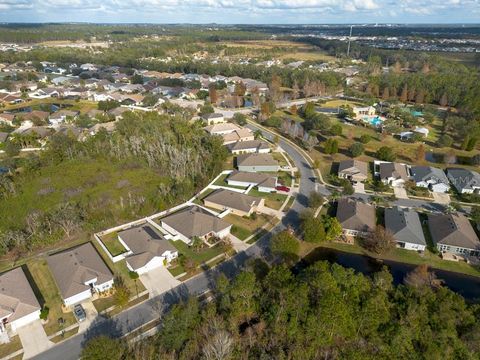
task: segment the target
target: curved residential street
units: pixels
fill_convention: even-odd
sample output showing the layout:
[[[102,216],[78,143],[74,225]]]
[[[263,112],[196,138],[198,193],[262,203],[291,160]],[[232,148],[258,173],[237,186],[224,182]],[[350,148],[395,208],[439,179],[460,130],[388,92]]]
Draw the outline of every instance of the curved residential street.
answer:
[[[269,237],[268,234],[244,251],[238,253],[230,259],[222,263],[215,268],[202,273],[188,280],[169,291],[154,297],[134,307],[128,309],[110,319],[99,316],[84,333],[76,335],[38,355],[33,359],[50,360],[73,360],[78,359],[81,352],[82,345],[86,340],[101,334],[108,334],[115,337],[120,337],[141,326],[160,317],[163,312],[170,306],[192,295],[199,295],[211,289],[218,274],[223,273],[230,279],[243,268],[247,260],[260,257],[269,258],[269,253],[268,249]],[[271,232],[279,231],[289,226],[295,229],[299,226],[299,213],[306,209],[309,194],[316,189],[324,193],[329,191],[322,185],[318,184],[315,180],[315,173],[305,157],[298,148],[282,138],[279,144],[288,154],[301,174],[299,192],[293,204],[281,222]],[[273,140],[273,134],[253,124],[247,126],[255,130],[260,129],[266,138]]]

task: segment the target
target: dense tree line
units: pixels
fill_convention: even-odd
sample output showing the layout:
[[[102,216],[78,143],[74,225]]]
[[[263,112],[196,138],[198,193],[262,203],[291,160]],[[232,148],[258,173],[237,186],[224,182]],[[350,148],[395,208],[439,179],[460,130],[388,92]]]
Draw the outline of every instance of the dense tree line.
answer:
[[[480,312],[478,306],[468,306],[460,296],[441,286],[432,274],[424,267],[416,270],[405,279],[406,285],[393,286],[391,274],[385,269],[369,277],[334,264],[318,262],[296,274],[284,266],[270,267],[258,260],[249,270],[241,273],[232,281],[221,275],[217,282],[214,300],[202,306],[194,299],[174,307],[163,317],[159,334],[129,347],[123,343],[104,337],[98,338],[87,344],[82,358],[86,360],[117,359],[349,359],[479,359]]]
[[[189,198],[219,172],[227,155],[220,139],[208,135],[197,125],[179,115],[161,115],[153,113],[125,113],[122,120],[118,121],[116,131],[112,134],[102,131],[84,141],[79,141],[68,135],[56,134],[51,137],[45,150],[38,155],[7,160],[4,164],[11,169],[11,174],[0,175],[0,254],[13,250],[21,252],[69,238],[82,231],[98,231],[100,227],[150,214]],[[105,187],[104,183],[112,183],[113,189]],[[77,185],[65,183],[64,177]],[[90,188],[99,190],[89,192]],[[89,174],[77,173],[81,171]]]

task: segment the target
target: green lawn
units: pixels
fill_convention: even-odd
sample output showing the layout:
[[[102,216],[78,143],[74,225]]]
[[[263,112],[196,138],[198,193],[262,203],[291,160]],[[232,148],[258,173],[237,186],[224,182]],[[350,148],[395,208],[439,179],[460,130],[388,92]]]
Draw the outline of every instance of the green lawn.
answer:
[[[175,241],[170,241],[174,247],[178,250],[179,253],[184,255],[185,257],[190,258],[195,261],[196,264],[201,264],[223,253],[225,250],[223,247],[218,245],[211,248],[204,248],[199,250],[198,252],[191,248],[181,240]]]
[[[256,219],[246,218],[235,215],[230,214],[226,216],[225,215],[224,220],[232,224],[232,234],[237,237],[241,240],[244,240],[264,226],[266,224],[273,224],[276,220],[272,217],[268,216],[264,214],[258,214]]]
[[[77,327],[75,328],[67,331],[62,335],[57,335],[49,340],[55,343],[58,343],[69,338],[70,337],[75,335],[78,333],[79,327]]]
[[[281,153],[277,152],[273,152],[272,155],[273,158],[279,162],[280,166],[288,166],[288,164],[285,158]]]
[[[118,234],[117,232],[114,232],[104,235],[100,238],[102,242],[106,247],[112,256],[114,257],[123,253],[127,251],[123,245],[119,242],[118,238]]]
[[[264,229],[261,229],[257,234],[247,241],[248,244],[252,244],[254,243],[266,234],[268,233],[268,231]]]
[[[40,293],[44,300],[45,304],[49,309],[48,322],[43,326],[47,335],[51,335],[62,329],[58,321],[62,317],[64,320],[63,328],[70,326],[76,322],[75,318],[72,312],[64,313],[62,310],[62,301],[59,290],[49,269],[46,259],[37,259],[30,261],[27,265],[29,271]]]
[[[20,339],[18,335],[17,335],[10,338],[10,342],[5,344],[0,344],[0,358],[4,358],[10,354],[22,349],[22,345]]]
[[[280,209],[287,197],[287,195],[275,193],[268,193],[260,192],[256,189],[251,189],[248,195],[249,195],[266,199],[265,200],[265,206],[266,206],[273,209],[278,210]]]

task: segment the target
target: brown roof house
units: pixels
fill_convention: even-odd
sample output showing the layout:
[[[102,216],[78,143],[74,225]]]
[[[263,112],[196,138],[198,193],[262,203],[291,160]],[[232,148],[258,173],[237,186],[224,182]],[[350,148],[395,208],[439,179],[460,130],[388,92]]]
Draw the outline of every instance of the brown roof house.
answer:
[[[118,241],[126,248],[127,252],[126,263],[130,271],[135,271],[140,275],[159,267],[165,266],[178,256],[178,250],[154,228],[148,224],[143,224],[118,232]]]
[[[106,291],[113,286],[113,274],[90,242],[49,256],[47,261],[65,305],[69,306],[91,298],[93,293]]]
[[[223,189],[218,189],[203,199],[204,205],[211,208],[223,211],[230,210],[230,213],[240,216],[249,216],[253,213],[258,211],[258,209],[264,206],[264,199],[248,195],[235,191]]]
[[[341,224],[345,235],[350,236],[356,236],[365,237],[376,228],[376,220],[375,209],[372,205],[359,201],[348,198],[343,198],[338,200],[336,217]]]
[[[28,324],[39,319],[41,307],[21,267],[19,267],[0,275],[0,332],[4,332],[8,327],[13,331],[20,327]]]
[[[365,162],[353,159],[341,161],[338,168],[338,177],[341,178],[346,179],[354,183],[366,181],[368,177],[368,164]]]
[[[197,237],[206,240],[213,236],[220,238],[224,238],[229,235],[232,225],[204,209],[195,206],[191,206],[178,211],[161,219],[161,226],[169,233],[175,238],[189,244],[191,243],[193,238]]]
[[[430,214],[428,217],[428,223],[431,236],[434,243],[437,247],[439,251],[457,254],[479,256],[480,254],[480,242],[469,220],[463,215],[459,213],[455,213],[453,214]]]

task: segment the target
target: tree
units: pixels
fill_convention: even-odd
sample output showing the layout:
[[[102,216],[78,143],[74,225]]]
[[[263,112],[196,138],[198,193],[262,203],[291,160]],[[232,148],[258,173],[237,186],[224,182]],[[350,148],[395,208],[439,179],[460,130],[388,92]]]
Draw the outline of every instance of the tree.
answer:
[[[387,146],[381,146],[377,151],[375,155],[376,158],[380,160],[392,162],[395,161],[396,157],[396,155],[393,150],[393,149]]]
[[[364,135],[361,135],[360,139],[359,139],[361,143],[366,144],[371,141],[371,136],[367,134],[362,134]]]
[[[310,192],[308,200],[308,206],[315,209],[322,205],[325,200],[321,193],[316,191],[311,191],[313,192]]]
[[[207,114],[212,114],[214,113],[214,109],[211,103],[205,103],[204,105],[200,107],[199,114],[200,116],[209,115]]]
[[[349,147],[349,151],[352,157],[357,157],[363,154],[364,152],[364,148],[363,144],[359,142],[355,142]]]
[[[114,296],[115,304],[121,308],[125,307],[128,303],[130,298],[130,291],[125,283],[124,279],[120,276],[116,276],[114,280],[114,290],[115,288]]]
[[[217,104],[218,100],[218,97],[216,85],[215,83],[210,83],[208,87],[210,103],[215,104]]]
[[[291,263],[297,260],[300,249],[300,246],[298,241],[287,229],[272,236],[271,241],[271,249],[272,253],[278,256],[287,263]]]
[[[136,74],[132,76],[131,81],[132,84],[143,84],[144,82],[143,76],[139,74]]]
[[[416,288],[428,287],[433,288],[437,288],[441,285],[441,281],[437,279],[435,273],[429,271],[427,264],[421,264],[413,270],[406,275],[404,281],[405,285]]]
[[[370,251],[380,254],[386,253],[395,247],[395,240],[391,232],[380,225],[378,225],[375,230],[370,233],[362,242],[365,248]]]
[[[340,223],[336,217],[332,217],[328,215],[323,215],[322,217],[322,221],[325,229],[326,235],[326,240],[328,241],[332,241],[337,239],[342,235],[343,231],[342,225]]]
[[[301,226],[303,233],[304,237],[304,241],[312,243],[317,243],[325,241],[326,237],[325,230],[323,223],[320,219],[316,218],[312,215],[303,218],[302,221]]]
[[[269,90],[270,96],[273,102],[276,103],[280,100],[281,95],[281,91],[282,81],[280,77],[280,76],[275,74],[274,76],[273,74],[271,81],[269,85]]]
[[[342,130],[343,130],[341,125],[339,124],[333,124],[330,129],[330,133],[334,136],[338,136],[342,135]]]
[[[246,125],[247,121],[247,116],[242,113],[235,113],[233,118],[236,123],[241,126],[242,126]]]
[[[425,159],[425,155],[426,153],[425,148],[423,144],[421,144],[417,147],[416,152],[416,161],[420,163],[424,161]]]
[[[336,139],[330,138],[325,142],[324,147],[324,153],[332,155],[338,153],[338,142]]]
[[[470,138],[467,145],[466,146],[466,151],[471,151],[475,149],[478,139],[479,138],[473,137],[471,138]]]
[[[21,148],[20,144],[17,141],[13,141],[9,139],[9,140],[6,141],[4,149],[5,152],[8,157],[14,157],[18,155],[19,155]]]
[[[97,105],[98,110],[101,110],[106,112],[116,108],[120,106],[120,104],[118,101],[112,100],[107,100],[105,101],[99,101]]]
[[[450,136],[446,134],[442,134],[438,140],[437,144],[438,144],[439,147],[451,147],[453,144],[453,138]]]
[[[123,341],[117,340],[104,335],[101,335],[88,340],[82,350],[80,358],[84,360],[120,360],[123,356],[125,349]]]

